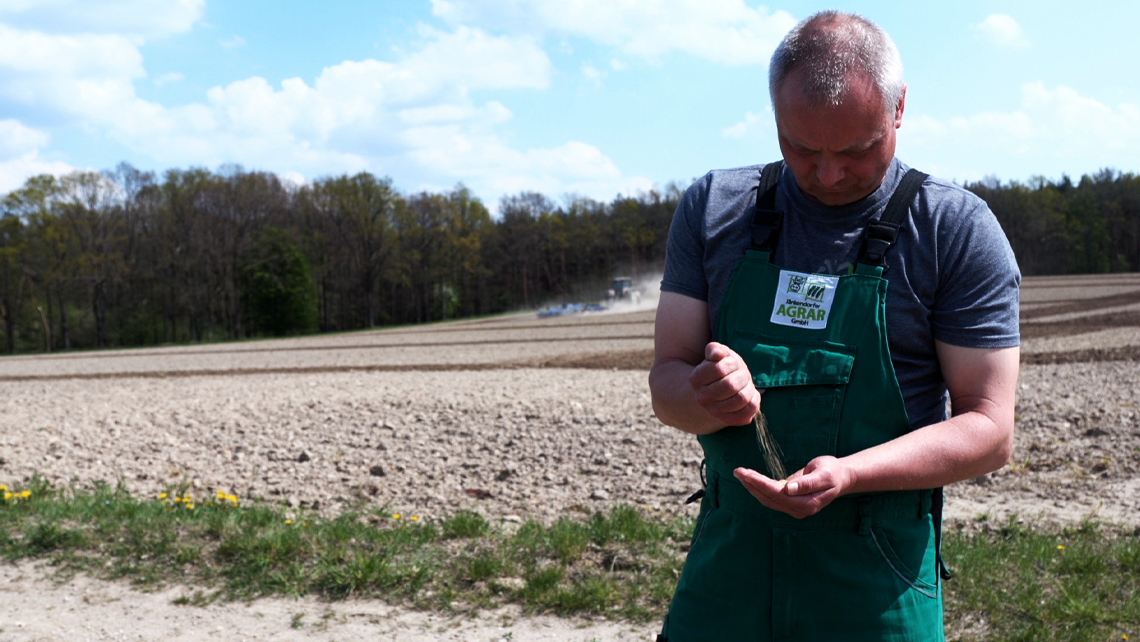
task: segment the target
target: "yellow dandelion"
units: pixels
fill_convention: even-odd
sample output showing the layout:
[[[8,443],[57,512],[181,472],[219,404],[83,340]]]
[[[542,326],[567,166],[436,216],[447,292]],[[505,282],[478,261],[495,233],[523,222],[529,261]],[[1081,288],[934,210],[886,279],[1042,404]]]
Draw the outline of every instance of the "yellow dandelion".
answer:
[[[397,520],[401,518],[401,515],[397,513],[392,515],[392,518]]]
[[[25,498],[29,497],[30,495],[30,491],[28,490],[24,490],[21,494],[20,492],[20,497]]]
[[[419,517],[417,516],[412,516],[410,519],[413,521],[419,521]]]
[[[161,493],[158,495],[158,499],[163,500],[164,500],[167,498],[167,494],[165,493]]]
[[[292,520],[290,519],[286,519],[285,522],[286,525],[288,525],[292,524]]]
[[[5,491],[4,494],[4,499],[7,500],[12,498],[13,494],[10,492]]]
[[[4,491],[8,490],[8,487],[5,485],[0,485],[0,491]]]
[[[186,506],[187,509],[194,509],[195,505],[192,503],[187,503]]]
[[[1059,550],[1064,550],[1066,547],[1063,545],[1058,545],[1057,548]]]

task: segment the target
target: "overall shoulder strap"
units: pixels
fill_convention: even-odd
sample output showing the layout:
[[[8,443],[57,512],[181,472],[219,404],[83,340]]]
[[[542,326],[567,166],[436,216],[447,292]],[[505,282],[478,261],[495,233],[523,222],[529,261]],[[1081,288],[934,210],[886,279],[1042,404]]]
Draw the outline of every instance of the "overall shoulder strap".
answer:
[[[776,210],[775,201],[777,187],[784,164],[781,160],[766,164],[761,173],[757,191],[756,204],[751,225],[752,244],[751,249],[760,251],[773,252],[779,239],[779,233],[782,222],[783,213]]]
[[[903,177],[889,200],[883,213],[879,219],[868,224],[858,262],[872,266],[886,268],[885,256],[887,251],[896,241],[900,227],[906,216],[907,211],[923,182],[929,176],[915,169],[910,169]]]

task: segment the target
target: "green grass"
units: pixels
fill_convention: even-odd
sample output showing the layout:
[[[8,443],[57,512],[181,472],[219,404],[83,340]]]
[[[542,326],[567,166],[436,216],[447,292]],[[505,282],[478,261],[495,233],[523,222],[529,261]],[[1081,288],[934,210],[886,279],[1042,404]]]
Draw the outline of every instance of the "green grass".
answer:
[[[946,584],[945,602],[948,631],[957,623],[972,622],[972,626],[962,626],[958,639],[1023,641],[1140,640],[1140,531],[1124,532],[1112,531],[1092,522],[1075,528],[1041,529],[1020,525],[1012,520],[1006,526],[969,535],[948,532],[944,541],[944,554],[954,568],[955,578]]]
[[[274,595],[315,595],[332,600],[354,597],[374,597],[430,609],[451,610],[457,602],[465,607],[490,607],[511,602],[551,613],[590,613],[645,620],[657,618],[665,609],[684,558],[678,552],[691,533],[692,520],[681,518],[650,520],[631,507],[619,507],[584,521],[564,519],[546,527],[531,521],[510,529],[491,524],[479,514],[464,510],[434,524],[380,511],[348,512],[332,519],[267,504],[241,505],[214,497],[193,503],[181,501],[186,489],[171,489],[165,499],[134,497],[121,488],[57,489],[38,479],[30,483],[29,497],[0,500],[0,556],[8,560],[46,559],[62,573],[84,572],[100,577],[125,579],[142,586],[185,583],[199,590],[180,600],[186,604]]]
[[[186,585],[189,592],[178,599],[181,604],[201,605],[218,600],[311,594],[331,600],[365,596],[442,612],[517,603],[532,611],[656,620],[664,614],[685,557],[682,551],[694,524],[689,518],[646,515],[626,505],[582,519],[565,518],[551,524],[528,522],[518,525],[492,523],[477,513],[463,510],[434,523],[379,511],[347,512],[331,520],[269,504],[239,505],[224,496],[183,501],[185,489],[172,489],[166,499],[134,497],[121,488],[58,489],[37,478],[26,489],[29,496],[0,499],[0,557],[10,561],[33,559],[49,562],[60,574],[83,573],[145,586]],[[946,621],[949,640],[985,640],[1140,640],[1140,533],[1087,524],[1068,530],[1026,526],[1011,522],[1002,528],[981,521],[979,532],[947,530],[943,549],[956,578],[945,584]]]

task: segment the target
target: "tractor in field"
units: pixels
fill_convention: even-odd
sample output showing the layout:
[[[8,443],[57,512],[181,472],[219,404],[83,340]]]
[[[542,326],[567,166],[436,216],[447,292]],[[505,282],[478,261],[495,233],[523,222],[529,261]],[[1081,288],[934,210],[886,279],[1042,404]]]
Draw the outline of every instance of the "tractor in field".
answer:
[[[634,287],[634,283],[632,278],[627,276],[619,276],[612,279],[611,286],[607,291],[606,298],[608,304],[620,301],[632,302],[635,306],[640,302],[641,296],[641,292]]]

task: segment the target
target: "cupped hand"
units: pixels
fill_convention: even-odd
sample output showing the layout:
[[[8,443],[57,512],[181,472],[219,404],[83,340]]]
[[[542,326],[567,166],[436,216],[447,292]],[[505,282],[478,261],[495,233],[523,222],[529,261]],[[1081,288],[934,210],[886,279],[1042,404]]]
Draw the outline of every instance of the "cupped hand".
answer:
[[[813,459],[802,469],[789,476],[787,480],[774,480],[750,469],[738,467],[733,474],[756,499],[766,507],[786,513],[798,519],[814,515],[846,492],[855,484],[855,473],[841,460],[834,457],[826,456]]]
[[[715,418],[730,426],[744,425],[751,421],[761,407],[760,394],[755,387],[747,366],[739,355],[723,344],[711,342],[705,348],[705,359],[695,367],[689,378],[697,403]]]

